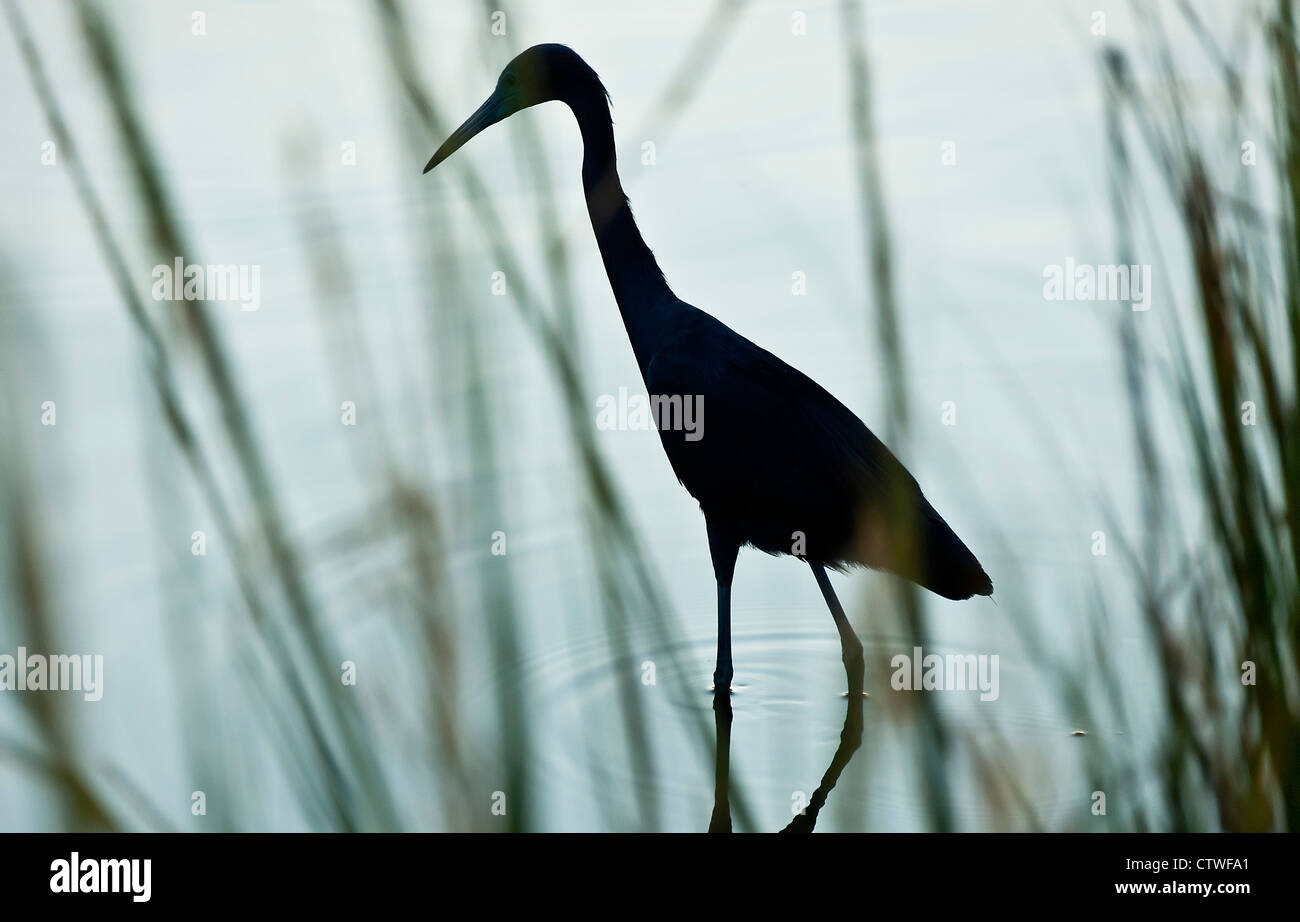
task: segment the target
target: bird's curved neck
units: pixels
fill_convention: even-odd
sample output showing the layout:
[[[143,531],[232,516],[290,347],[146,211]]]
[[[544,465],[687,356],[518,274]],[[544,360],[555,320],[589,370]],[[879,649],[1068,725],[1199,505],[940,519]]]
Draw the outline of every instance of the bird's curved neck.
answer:
[[[590,218],[605,268],[634,350],[644,373],[655,343],[665,330],[676,301],[652,253],[639,232],[617,172],[612,121],[603,89],[597,83],[567,101],[578,122],[584,144],[582,178]]]

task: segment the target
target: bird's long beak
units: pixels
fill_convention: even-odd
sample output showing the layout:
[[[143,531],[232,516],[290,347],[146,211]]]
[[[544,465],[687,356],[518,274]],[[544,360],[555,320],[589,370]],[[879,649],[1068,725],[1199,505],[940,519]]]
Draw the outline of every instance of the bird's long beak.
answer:
[[[443,161],[478,133],[508,116],[511,112],[506,103],[497,93],[493,93],[438,149],[423,170],[426,174]]]

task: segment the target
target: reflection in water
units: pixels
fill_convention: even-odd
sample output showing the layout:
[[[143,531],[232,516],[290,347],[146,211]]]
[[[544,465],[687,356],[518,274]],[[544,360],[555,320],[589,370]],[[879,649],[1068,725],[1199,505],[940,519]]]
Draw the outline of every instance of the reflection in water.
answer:
[[[730,691],[725,687],[714,687],[714,703],[716,734],[715,777],[715,789],[714,806],[711,816],[708,831],[712,833],[732,832],[732,828],[729,795],[729,761],[732,718],[732,709],[730,701]]]
[[[863,729],[863,670],[860,657],[856,662],[847,662],[845,668],[848,691],[846,698],[846,711],[839,744],[829,765],[805,810],[796,816],[781,832],[809,833],[813,831],[820,811],[844,769],[861,744]],[[732,829],[729,795],[730,791],[729,762],[732,719],[732,707],[728,689],[715,689],[714,702],[716,734],[714,806],[708,829],[709,833],[730,833]]]

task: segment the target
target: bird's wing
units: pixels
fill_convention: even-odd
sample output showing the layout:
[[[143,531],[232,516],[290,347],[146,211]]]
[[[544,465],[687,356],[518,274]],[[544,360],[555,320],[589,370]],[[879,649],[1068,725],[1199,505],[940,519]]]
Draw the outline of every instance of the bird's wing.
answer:
[[[660,432],[671,461],[680,479],[706,508],[711,499],[728,499],[789,508],[792,514],[828,503],[880,500],[898,488],[920,493],[915,481],[882,442],[844,405],[810,378],[701,311],[663,342],[647,366],[646,382],[651,394],[695,396],[702,400],[702,436],[694,446],[674,433]]]
[[[706,516],[734,528],[739,538],[771,553],[799,553],[834,566],[857,563],[891,570],[953,600],[992,592],[992,584],[979,562],[925,498],[915,479],[861,420],[817,383],[708,315],[699,311],[661,344],[645,368],[649,393],[701,400],[699,439],[692,442],[683,432],[660,429],[661,439],[677,477],[699,501]],[[791,549],[795,532],[807,536],[806,552]],[[899,538],[914,534],[916,545]]]

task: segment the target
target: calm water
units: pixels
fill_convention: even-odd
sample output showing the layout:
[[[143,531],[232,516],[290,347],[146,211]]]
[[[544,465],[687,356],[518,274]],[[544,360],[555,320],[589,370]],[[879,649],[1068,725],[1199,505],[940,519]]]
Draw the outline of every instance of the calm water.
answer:
[[[401,561],[392,547],[355,540],[350,524],[368,521],[377,485],[355,462],[355,440],[388,433],[405,472],[436,479],[466,648],[456,706],[470,724],[490,714],[496,681],[528,716],[535,819],[543,829],[637,828],[637,794],[650,789],[666,829],[705,829],[713,804],[711,674],[715,595],[701,515],[671,474],[653,431],[595,433],[685,637],[666,649],[645,630],[629,630],[627,660],[616,659],[594,581],[567,427],[550,371],[509,298],[491,294],[495,262],[452,171],[420,177],[369,5],[209,2],[205,36],[191,35],[189,10],[153,2],[112,6],[133,82],[195,249],[188,261],[261,265],[261,310],[213,305],[296,539],[371,711],[390,718],[392,770],[409,826],[436,829],[444,820],[421,788],[428,770],[414,737],[424,712],[380,583]],[[1013,612],[1035,621],[1059,650],[1077,643],[1089,584],[1124,600],[1120,562],[1090,554],[1090,534],[1106,525],[1095,497],[1106,494],[1131,526],[1137,488],[1111,306],[1044,301],[1041,270],[1050,263],[1113,261],[1098,77],[1088,3],[873,3],[867,22],[915,422],[903,459],[994,577],[999,603],[929,601],[931,636],[916,639],[872,618],[884,577],[862,573],[835,580],[869,652],[863,744],[832,794],[817,829],[920,829],[927,815],[916,779],[915,707],[889,687],[888,659],[922,642],[927,652],[998,653],[1000,698],[941,694],[943,712],[1020,773],[1034,811],[1051,827],[1085,828],[1084,747],[1129,745],[1125,726],[1077,727],[1017,638]],[[198,717],[185,703],[232,686],[249,654],[239,631],[229,549],[216,544],[201,561],[188,555],[190,532],[217,529],[160,427],[135,340],[64,170],[39,163],[47,129],[16,54],[0,56],[7,93],[1,151],[5,308],[21,322],[27,400],[58,402],[59,426],[25,432],[66,646],[106,655],[105,700],[68,706],[93,765],[117,765],[183,828],[202,828],[186,809],[195,783],[182,740],[204,734],[261,810],[258,828],[300,828],[305,821],[258,766],[268,744],[247,737],[261,705],[247,702]],[[806,3],[807,34],[792,36],[788,5],[751,2],[738,16],[686,107],[668,119],[655,104],[707,15],[701,4],[665,2],[615,12],[601,2],[518,3],[505,37],[484,44],[481,3],[420,4],[415,37],[424,78],[451,120],[460,121],[490,92],[500,62],[536,41],[565,41],[589,59],[612,93],[623,176],[642,229],[677,293],[809,373],[879,430],[890,387],[880,370],[866,285],[837,4]],[[844,681],[833,624],[805,567],[747,552],[738,565],[733,618],[737,681],[730,765],[755,829],[779,829],[830,764],[845,719]],[[598,396],[642,387],[587,225],[579,186],[580,141],[568,112],[551,105],[524,114],[543,141],[569,254],[593,426]],[[478,471],[440,414],[459,397],[419,336],[427,254],[412,218],[458,235],[499,457],[496,471]],[[151,264],[126,167],[74,28],[59,5],[25,4],[83,153],[146,291]],[[339,402],[355,398],[329,353],[299,223],[324,207],[338,224],[363,319],[353,345],[368,350],[378,379],[355,430],[339,426]],[[534,283],[544,277],[533,187],[515,152],[525,129],[511,123],[484,134],[458,155],[480,172]],[[517,670],[494,677],[470,587],[486,572],[491,532],[504,530],[523,624]],[[627,760],[618,679],[653,663],[657,681],[640,686],[655,766],[648,781]],[[0,828],[41,828],[51,817],[30,773],[0,760]],[[961,828],[1007,827],[969,779],[955,790]],[[502,487],[504,522],[486,522],[470,487],[490,474]],[[1177,303],[1179,266],[1159,265],[1151,324]],[[1138,632],[1124,608],[1110,626],[1114,656],[1124,661]],[[472,797],[486,799],[498,783],[484,743]],[[1141,50],[1131,17],[1111,10],[1109,37]],[[31,733],[15,705],[0,706],[0,728],[23,739]],[[210,406],[196,396],[192,410],[218,439]],[[197,625],[175,653],[178,616]],[[1142,700],[1143,668],[1134,662],[1131,693]],[[356,166],[339,164],[345,142],[356,143]],[[792,273],[806,273],[807,295],[792,295]],[[942,424],[944,402],[956,403],[957,425]],[[23,643],[4,619],[3,649]]]

